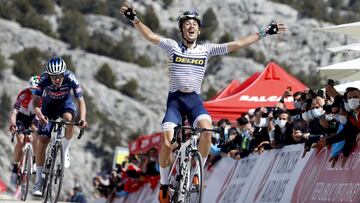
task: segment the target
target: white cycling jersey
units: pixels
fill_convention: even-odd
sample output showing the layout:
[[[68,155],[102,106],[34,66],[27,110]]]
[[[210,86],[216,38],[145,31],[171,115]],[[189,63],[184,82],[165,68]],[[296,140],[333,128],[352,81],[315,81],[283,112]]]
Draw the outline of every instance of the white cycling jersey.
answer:
[[[183,90],[191,92],[193,91],[200,95],[202,82],[205,72],[208,59],[212,56],[220,55],[224,55],[228,53],[227,47],[227,43],[221,44],[216,44],[208,43],[201,45],[197,44],[193,49],[187,49],[183,43],[179,41],[179,43],[174,40],[166,38],[162,38],[159,43],[159,47],[167,52],[170,65],[169,68],[169,78],[170,76],[169,91],[171,92],[175,92],[179,90]]]

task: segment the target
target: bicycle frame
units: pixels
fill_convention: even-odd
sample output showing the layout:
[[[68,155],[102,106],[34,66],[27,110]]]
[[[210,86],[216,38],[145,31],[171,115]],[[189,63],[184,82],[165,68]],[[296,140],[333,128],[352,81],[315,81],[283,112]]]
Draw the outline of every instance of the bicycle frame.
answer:
[[[44,202],[48,202],[49,199],[51,203],[52,202],[57,202],[58,198],[60,194],[62,184],[62,180],[64,173],[64,154],[62,146],[62,140],[65,136],[64,130],[66,125],[74,125],[79,126],[81,123],[67,122],[63,120],[59,121],[53,120],[49,120],[55,125],[52,132],[56,132],[56,136],[51,136],[51,146],[49,146],[46,154],[45,165],[43,172],[43,190],[42,195],[43,193]],[[52,199],[53,185],[53,177],[56,185],[58,180],[58,190],[56,194],[54,199]],[[57,156],[57,152],[60,151],[60,163],[55,167],[55,163]],[[83,134],[83,129],[81,129],[78,138],[79,140]]]
[[[198,150],[198,143],[202,132],[207,131],[220,132],[221,134],[221,129],[217,129],[195,128],[178,125],[175,129],[174,137],[171,143],[178,142],[179,129],[187,130],[187,129],[192,131],[190,138],[186,141],[182,143],[180,147],[174,154],[175,154],[172,165],[170,168],[170,173],[172,173],[175,169],[176,171],[175,185],[171,185],[169,188],[170,195],[172,201],[180,202],[189,201],[188,197],[190,193],[191,188],[190,188],[192,180],[191,173],[191,169],[192,165],[191,163],[192,159],[197,160],[200,168],[199,173],[201,179],[200,182],[202,184],[202,177],[203,177],[202,170],[203,164],[200,157],[201,156]],[[201,185],[199,191],[199,202],[202,198],[202,185]],[[173,177],[173,174],[170,174],[168,178],[170,184]]]

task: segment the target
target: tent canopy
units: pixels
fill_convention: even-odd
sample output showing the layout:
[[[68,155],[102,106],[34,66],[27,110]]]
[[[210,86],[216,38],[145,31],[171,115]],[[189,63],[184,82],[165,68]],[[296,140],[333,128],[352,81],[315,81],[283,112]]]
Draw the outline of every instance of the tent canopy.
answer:
[[[352,44],[341,46],[329,48],[326,49],[332,52],[347,51],[360,51],[360,43],[354,43]]]
[[[205,108],[208,110],[214,120],[216,121],[222,118],[227,118],[232,121],[236,120],[241,114],[246,112],[250,109],[265,106],[274,106],[279,101],[285,90],[290,86],[293,92],[304,91],[307,87],[295,78],[290,75],[274,62],[270,62],[261,74],[257,76],[254,81],[243,89],[229,96],[215,100],[211,100],[204,103]],[[293,97],[288,97],[285,101],[287,108],[293,108]]]
[[[360,58],[357,59],[348,61],[331,65],[323,67],[321,67],[317,69],[320,73],[320,75],[326,78],[328,78],[341,81],[351,81],[358,80],[360,77]]]
[[[318,29],[318,30],[328,32],[336,33],[345,34],[356,37],[360,37],[360,22],[356,22],[352,23],[344,24],[339,25],[326,27]]]
[[[261,74],[258,72],[256,72],[247,79],[242,83],[241,83],[237,80],[232,80],[231,83],[222,90],[220,92],[210,99],[211,100],[217,100],[223,98],[224,98],[240,91],[241,91],[251,84],[252,82],[256,80],[256,78]]]

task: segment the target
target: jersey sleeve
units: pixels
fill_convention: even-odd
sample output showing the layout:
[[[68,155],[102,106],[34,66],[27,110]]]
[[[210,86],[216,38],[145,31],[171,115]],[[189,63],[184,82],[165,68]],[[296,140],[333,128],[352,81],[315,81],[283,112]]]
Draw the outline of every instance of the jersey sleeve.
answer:
[[[227,44],[227,43],[220,44],[216,44],[208,43],[210,44],[205,44],[205,45],[208,50],[208,54],[209,52],[208,56],[211,57],[211,56],[224,55],[228,53]]]
[[[177,42],[174,40],[167,38],[162,38],[161,37],[160,42],[158,46],[162,49],[169,55],[172,53],[173,48],[177,46]]]
[[[83,95],[83,91],[80,85],[80,84],[75,76],[71,71],[68,76],[69,82],[70,80],[70,85],[73,90],[74,95],[76,99],[80,99]]]
[[[21,91],[18,95],[14,104],[13,108],[17,110],[19,110],[22,102],[22,100],[24,100],[26,96],[24,92],[25,91]]]

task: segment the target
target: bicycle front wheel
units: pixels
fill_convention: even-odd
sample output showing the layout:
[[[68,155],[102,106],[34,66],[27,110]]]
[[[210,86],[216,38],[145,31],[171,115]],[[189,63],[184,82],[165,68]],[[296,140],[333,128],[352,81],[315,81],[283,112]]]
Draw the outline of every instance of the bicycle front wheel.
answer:
[[[64,170],[64,158],[63,149],[61,143],[57,143],[56,147],[52,149],[52,160],[50,168],[49,175],[47,179],[45,192],[44,197],[44,203],[49,203],[47,202],[55,203],[57,202],[61,191],[62,182]]]
[[[21,200],[24,201],[26,200],[29,186],[29,180],[31,179],[32,169],[31,171],[32,163],[32,158],[33,154],[31,148],[27,148],[25,151],[23,158],[21,169],[20,179],[21,181]]]
[[[196,152],[192,152],[191,157],[190,163],[189,178],[189,186],[187,196],[187,198],[185,198],[185,202],[190,203],[200,203],[202,202],[203,194],[203,170],[201,158],[201,154],[197,151]]]

